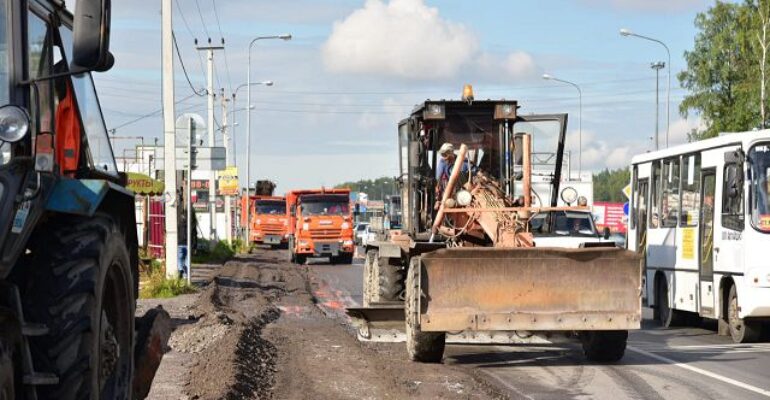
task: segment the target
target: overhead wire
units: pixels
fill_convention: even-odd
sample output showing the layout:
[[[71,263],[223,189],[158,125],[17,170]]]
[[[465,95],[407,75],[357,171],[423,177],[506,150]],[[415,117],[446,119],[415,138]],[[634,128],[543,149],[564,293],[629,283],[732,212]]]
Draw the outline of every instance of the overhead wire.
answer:
[[[183,12],[180,3],[179,5],[179,0],[175,0],[177,7],[178,12],[191,38],[197,43],[197,37],[193,32]],[[205,76],[206,72],[200,55],[200,52],[196,50],[197,55],[198,59],[201,76]]]
[[[226,47],[224,45],[224,36],[222,30],[217,8],[215,0],[212,0],[212,4],[214,11],[214,13],[220,35],[222,39],[223,49],[223,53],[228,83],[230,92],[233,93],[233,87],[229,64],[228,60]]]
[[[138,117],[113,127],[107,130],[113,132],[121,128],[125,127],[156,115],[162,113],[163,109],[162,107],[158,109],[149,113],[143,114]],[[178,104],[195,96],[193,93],[181,99],[174,102]]]
[[[191,81],[186,68],[180,51],[178,45],[175,34],[172,30],[172,38],[178,59],[187,82],[190,88],[196,96],[206,96],[206,90],[204,89],[196,90]]]

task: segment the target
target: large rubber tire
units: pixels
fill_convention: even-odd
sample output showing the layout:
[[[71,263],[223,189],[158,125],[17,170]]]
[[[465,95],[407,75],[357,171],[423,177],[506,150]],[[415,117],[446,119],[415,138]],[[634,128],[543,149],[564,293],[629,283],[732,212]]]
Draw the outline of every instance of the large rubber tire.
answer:
[[[739,306],[736,286],[732,285],[728,295],[727,312],[727,318],[730,335],[734,343],[749,343],[758,341],[761,334],[761,326],[758,322],[748,321],[739,318],[738,308]]]
[[[299,265],[303,265],[306,263],[307,257],[306,255],[296,254],[294,254],[294,260],[295,264]]]
[[[372,303],[376,302],[376,294],[375,296],[376,287],[374,284],[376,278],[374,275],[373,265],[372,264],[374,259],[378,258],[378,253],[376,249],[371,249],[366,252],[363,268],[363,307],[369,307]]]
[[[14,366],[10,350],[5,347],[1,341],[0,343],[0,400],[15,400],[15,377]]]
[[[666,277],[660,277],[658,281],[656,296],[657,319],[661,326],[667,328],[683,325],[687,318],[684,312],[672,308],[669,301],[669,290]]]
[[[353,263],[353,254],[349,254],[347,253],[345,254],[339,255],[336,259],[335,265],[336,264],[349,265]]]
[[[389,258],[380,257],[374,260],[379,265],[374,269],[379,271],[379,275],[378,279],[379,283],[379,297],[381,301],[399,301],[404,291],[404,277],[403,270],[400,265],[391,265]]]
[[[59,384],[38,387],[39,397],[66,400],[83,399],[132,399],[132,385],[136,296],[127,244],[117,225],[109,216],[98,214],[91,218],[68,216],[55,217],[35,232],[31,244],[31,252],[28,256],[30,274],[23,280],[22,302],[27,321],[46,325],[50,331],[47,335],[29,338],[35,368],[40,372],[52,373],[59,377]]]
[[[419,298],[421,291],[420,287],[425,285],[426,281],[423,274],[422,275],[420,257],[413,257],[407,274],[406,287],[405,311],[406,329],[406,343],[409,360],[428,363],[437,363],[441,362],[443,356],[445,345],[446,333],[424,332],[420,331],[419,320],[420,310],[418,310]]]
[[[628,335],[628,331],[597,331],[581,332],[580,336],[584,353],[586,357],[589,361],[606,363],[607,362],[617,362],[623,358],[626,347]]]

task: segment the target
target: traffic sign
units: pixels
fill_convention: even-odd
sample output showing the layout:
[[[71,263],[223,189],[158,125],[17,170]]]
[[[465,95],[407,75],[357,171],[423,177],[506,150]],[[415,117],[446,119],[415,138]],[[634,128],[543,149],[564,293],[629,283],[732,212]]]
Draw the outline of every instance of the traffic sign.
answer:
[[[224,147],[196,147],[192,149],[193,155],[193,162],[192,169],[203,171],[220,171],[226,169],[226,152]],[[186,170],[188,163],[188,148],[176,147],[176,170]],[[156,151],[157,162],[162,165],[164,159],[162,151]]]
[[[628,216],[629,214],[629,202],[625,202],[623,206],[623,211],[624,215]]]
[[[622,190],[622,191],[626,198],[630,200],[632,191],[631,184],[627,184]]]

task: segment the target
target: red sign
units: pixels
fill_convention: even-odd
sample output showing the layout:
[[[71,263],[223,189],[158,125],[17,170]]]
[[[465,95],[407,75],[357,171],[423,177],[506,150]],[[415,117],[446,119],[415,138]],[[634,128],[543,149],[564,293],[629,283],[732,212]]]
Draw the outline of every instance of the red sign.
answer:
[[[593,213],[596,219],[595,221],[598,229],[601,230],[605,227],[609,227],[612,232],[627,232],[627,217],[624,213],[623,209],[624,203],[593,202]]]

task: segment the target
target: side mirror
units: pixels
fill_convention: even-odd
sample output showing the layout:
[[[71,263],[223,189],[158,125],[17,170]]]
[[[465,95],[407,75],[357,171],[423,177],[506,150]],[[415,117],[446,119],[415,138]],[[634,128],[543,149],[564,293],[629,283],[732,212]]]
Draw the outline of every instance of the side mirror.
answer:
[[[608,227],[604,227],[603,232],[603,237],[605,240],[609,239],[610,235],[610,228]]]
[[[73,64],[81,68],[103,72],[111,68],[114,63],[114,58],[109,51],[110,22],[111,10],[111,0],[80,0],[76,2],[73,31]]]

